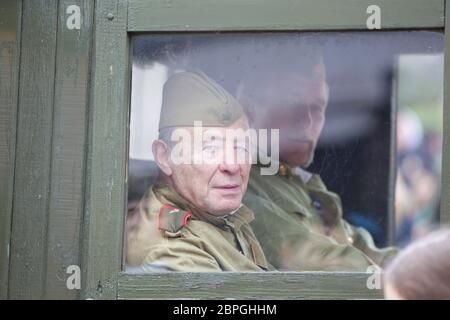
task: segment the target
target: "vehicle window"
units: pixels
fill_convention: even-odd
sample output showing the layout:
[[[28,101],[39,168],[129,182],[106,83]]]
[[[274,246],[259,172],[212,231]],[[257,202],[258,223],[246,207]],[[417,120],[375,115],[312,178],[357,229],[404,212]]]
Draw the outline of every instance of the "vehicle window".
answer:
[[[364,271],[371,265],[383,266],[396,254],[397,250],[432,229],[438,219],[442,142],[443,74],[443,33],[428,31],[390,31],[386,32],[321,32],[151,34],[134,36],[132,40],[132,79],[129,146],[128,203],[126,230],[126,270],[140,272],[163,271]],[[244,131],[243,138],[227,137],[228,132]],[[183,156],[176,160],[172,158],[176,151]],[[195,163],[197,155],[203,160]]]

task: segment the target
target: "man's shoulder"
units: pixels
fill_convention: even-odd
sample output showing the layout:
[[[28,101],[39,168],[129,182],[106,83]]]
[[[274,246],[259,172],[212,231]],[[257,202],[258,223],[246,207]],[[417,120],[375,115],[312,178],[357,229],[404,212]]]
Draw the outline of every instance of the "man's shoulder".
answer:
[[[249,180],[248,189],[249,192],[265,198],[273,199],[275,197],[291,196],[299,191],[306,192],[309,188],[309,184],[302,181],[302,177],[293,174],[285,175],[279,173],[272,175],[262,175],[257,166],[252,169]],[[310,173],[310,180],[316,180],[315,175]],[[319,176],[319,181],[321,181]]]
[[[188,221],[192,218],[191,212],[178,208],[169,204],[161,204],[159,211],[157,214],[157,229],[162,231],[166,231],[172,233],[176,233],[187,225]]]
[[[284,175],[279,172],[273,175],[263,175],[260,170],[260,166],[254,165],[252,168],[249,180],[249,188],[251,189],[260,186],[265,189],[272,190],[281,190],[287,186],[294,185],[298,188],[305,190],[314,189],[318,190],[329,191],[325,183],[319,174],[308,171],[302,168],[294,168],[290,170],[290,174]]]
[[[279,174],[269,175],[263,175],[260,169],[261,167],[257,165],[253,165],[251,171],[249,178],[248,186],[248,190],[256,193],[257,190],[261,191],[267,189],[277,189],[279,185],[283,184],[282,178]]]
[[[192,215],[189,211],[186,211],[169,204],[162,203],[150,192],[149,196],[142,199],[136,212],[136,217],[132,228],[127,228],[127,263],[132,266],[143,264],[144,259],[150,255],[167,254],[176,249],[184,248],[183,250],[189,254],[192,250],[190,249],[196,242],[195,237],[188,229]]]
[[[274,176],[266,176],[260,175],[258,171],[253,169],[249,182],[249,187],[243,202],[259,215],[259,210],[275,210],[278,208],[290,213],[294,212],[309,216],[313,213],[314,204],[319,201],[330,202],[335,203],[337,207],[340,207],[340,199],[338,195],[328,190],[320,176],[302,169],[289,170],[289,174],[284,175],[281,173]]]
[[[141,199],[134,212],[127,217],[127,233],[131,236],[135,233],[146,235],[144,238],[150,237],[155,238],[171,236],[181,231],[188,223],[192,216],[190,212],[181,209],[171,204],[161,202],[156,195],[152,188],[150,188],[142,199]]]

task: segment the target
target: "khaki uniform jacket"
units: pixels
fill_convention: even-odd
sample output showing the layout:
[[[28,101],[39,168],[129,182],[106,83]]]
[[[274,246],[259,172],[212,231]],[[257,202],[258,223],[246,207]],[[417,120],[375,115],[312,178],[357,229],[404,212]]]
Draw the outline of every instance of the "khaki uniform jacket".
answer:
[[[227,217],[216,217],[204,212],[200,212],[193,208],[172,191],[166,192],[166,194],[172,194],[172,202],[160,193],[161,189],[152,187],[140,203],[132,218],[127,221],[127,232],[126,261],[128,267],[139,266],[146,266],[150,269],[173,271],[195,272],[200,271],[208,272],[221,271],[261,271],[272,269],[268,264],[264,254],[249,224],[254,218],[253,214],[247,207],[243,206]]]
[[[278,174],[270,176],[261,176],[259,166],[253,166],[250,177],[249,186],[243,202],[258,215],[252,224],[253,229],[262,246],[268,260],[278,270],[312,271],[361,271],[366,272],[367,268],[372,265],[383,266],[398,251],[394,248],[378,249],[374,244],[371,236],[365,229],[352,226],[343,219],[341,202],[339,196],[328,190],[318,175],[313,175],[306,184],[300,176],[294,174],[287,166],[281,165]]]

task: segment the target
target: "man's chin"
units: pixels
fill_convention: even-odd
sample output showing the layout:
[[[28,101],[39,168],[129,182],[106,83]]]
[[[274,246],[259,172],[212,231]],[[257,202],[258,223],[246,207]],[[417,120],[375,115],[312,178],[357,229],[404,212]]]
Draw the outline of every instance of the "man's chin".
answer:
[[[291,167],[298,167],[305,168],[305,169],[311,165],[313,161],[314,157],[314,153],[311,153],[309,157],[305,157],[302,155],[298,156],[294,156],[294,155],[285,159],[282,159],[282,163],[283,162],[287,164]]]
[[[297,143],[296,145],[292,144],[287,148],[283,151],[280,150],[280,158],[281,162],[285,163],[292,167],[299,167],[306,168],[313,162],[315,147],[314,143]]]
[[[305,169],[309,167],[313,162],[314,158],[314,153],[311,153],[311,155],[307,161],[303,164],[299,165],[299,167],[301,167]]]
[[[217,216],[227,215],[236,210],[240,207],[241,203],[240,201],[236,201],[235,203],[234,201],[231,203],[225,203],[222,205],[218,206],[214,206],[210,212]]]

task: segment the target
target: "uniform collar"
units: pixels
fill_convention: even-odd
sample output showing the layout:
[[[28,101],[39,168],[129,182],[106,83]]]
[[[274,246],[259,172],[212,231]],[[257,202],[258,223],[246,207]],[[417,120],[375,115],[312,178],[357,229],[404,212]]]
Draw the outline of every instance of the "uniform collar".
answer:
[[[292,167],[282,162],[275,160],[271,159],[271,163],[277,165],[279,169],[276,175],[286,177],[288,178],[296,176],[300,178],[303,183],[307,184],[314,179],[313,179],[316,175],[300,167]],[[259,168],[260,167],[267,167],[271,164],[265,165],[258,163]]]
[[[286,164],[280,162],[279,169],[279,175],[288,177],[291,176],[297,176],[306,184],[308,184],[315,175],[300,167],[292,167]]]
[[[225,220],[226,220],[228,225],[232,224],[236,229],[240,229],[241,226],[249,223],[254,220],[254,214],[249,208],[242,204],[233,214],[228,215],[224,217],[221,218]]]
[[[238,229],[244,224],[247,224],[253,220],[254,220],[254,215],[252,211],[244,205],[242,205],[236,210],[229,214],[222,216],[217,216],[196,207],[187,200],[182,197],[168,184],[160,182],[154,185],[152,189],[155,195],[162,204],[168,204],[191,213],[193,219],[207,222],[219,227],[229,226]]]

